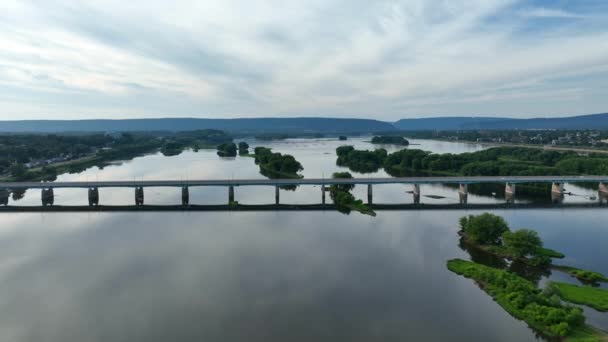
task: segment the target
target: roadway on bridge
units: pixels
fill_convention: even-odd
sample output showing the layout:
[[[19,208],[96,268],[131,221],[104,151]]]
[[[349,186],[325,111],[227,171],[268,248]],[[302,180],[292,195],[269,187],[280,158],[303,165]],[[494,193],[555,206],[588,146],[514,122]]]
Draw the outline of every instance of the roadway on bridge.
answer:
[[[503,177],[497,176],[472,176],[470,177],[405,177],[383,178],[358,178],[348,179],[306,178],[284,179],[249,179],[169,180],[145,180],[137,181],[133,180],[119,181],[85,181],[63,182],[6,182],[0,183],[0,188],[15,189],[58,188],[83,188],[134,187],[187,187],[210,186],[275,186],[298,185],[321,185],[344,184],[466,184],[489,183],[599,183],[608,183],[608,176],[507,176]]]

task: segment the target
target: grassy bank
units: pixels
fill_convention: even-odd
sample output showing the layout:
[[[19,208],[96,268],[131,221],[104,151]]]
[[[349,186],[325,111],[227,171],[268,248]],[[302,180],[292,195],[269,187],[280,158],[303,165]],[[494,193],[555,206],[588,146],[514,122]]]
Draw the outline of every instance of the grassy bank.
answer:
[[[580,286],[559,282],[553,282],[548,286],[554,289],[556,294],[565,301],[577,304],[585,305],[593,308],[599,311],[608,311],[608,290],[587,286]]]
[[[576,278],[580,281],[585,284],[593,285],[597,285],[601,282],[608,282],[608,278],[600,273],[587,270],[580,269],[568,266],[554,266],[555,269],[565,272]]]
[[[464,260],[455,259],[448,261],[447,266],[450,271],[476,281],[484,291],[490,295],[502,307],[513,316],[524,321],[532,328],[544,336],[569,341],[606,341],[606,335],[584,324],[585,319],[580,308],[564,305],[558,299],[546,295],[532,283],[512,273]]]

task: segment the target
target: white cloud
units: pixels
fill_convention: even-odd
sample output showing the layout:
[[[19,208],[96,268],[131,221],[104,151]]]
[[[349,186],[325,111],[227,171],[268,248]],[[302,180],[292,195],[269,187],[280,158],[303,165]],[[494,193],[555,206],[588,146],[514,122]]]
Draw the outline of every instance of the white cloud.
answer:
[[[541,7],[537,8],[530,8],[522,10],[519,14],[525,17],[548,18],[572,18],[581,19],[586,18],[589,16],[566,11],[559,9],[554,9],[548,8]]]
[[[586,69],[608,67],[608,27],[581,20],[574,21],[568,26],[537,26],[546,17],[578,18],[588,14],[562,10],[530,7],[523,0],[472,0],[436,1],[414,0],[331,0],[288,1],[270,0],[247,1],[239,0],[116,1],[118,0],[8,1],[0,16],[0,119],[49,118],[178,116],[235,117],[283,115],[372,116],[382,119],[442,113],[468,114],[467,110],[483,110],[488,115],[494,114],[497,100],[538,101],[529,115],[545,112],[565,114],[583,100],[585,96],[570,96],[570,106],[555,107],[549,96],[570,93],[585,94],[589,90],[579,81],[574,84],[565,78],[556,83],[549,82],[555,75],[568,73],[570,79],[585,74]],[[504,94],[504,84],[527,84],[527,94]],[[608,100],[595,96],[592,108],[608,107]],[[594,80],[594,86],[608,84],[608,77]],[[594,18],[607,16],[596,8]],[[453,112],[455,102],[459,105],[458,113]]]

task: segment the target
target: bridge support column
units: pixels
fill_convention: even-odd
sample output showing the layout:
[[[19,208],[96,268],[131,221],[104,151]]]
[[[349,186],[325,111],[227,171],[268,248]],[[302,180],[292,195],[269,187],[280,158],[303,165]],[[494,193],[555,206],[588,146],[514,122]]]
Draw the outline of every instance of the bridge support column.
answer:
[[[10,193],[9,193],[8,189],[1,188],[0,191],[0,205],[4,205],[4,206],[8,205],[9,201],[9,197]]]
[[[512,183],[506,183],[505,186],[505,198],[508,203],[510,203],[514,202],[515,197],[516,193],[516,184]]]
[[[99,193],[98,188],[94,187],[88,189],[88,198],[89,206],[98,206],[99,204]]]
[[[143,206],[144,202],[144,188],[142,187],[136,187],[135,190],[135,205],[138,206]]]
[[[460,204],[467,204],[468,200],[468,184],[460,184],[459,191],[459,200]]]
[[[233,204],[235,201],[235,199],[234,186],[229,186],[228,193],[228,200],[229,204]]]
[[[608,196],[608,183],[600,182],[598,191],[600,194],[601,195]]]
[[[323,184],[321,187],[322,199],[322,204],[325,205],[326,203],[326,188]]]
[[[189,189],[187,186],[183,186],[181,190],[181,195],[182,205],[184,206],[188,206],[189,204]]]
[[[369,205],[373,204],[373,188],[372,184],[368,184],[367,191],[368,203]]]
[[[413,194],[414,204],[420,204],[420,199],[421,195],[420,186],[419,184],[414,184],[412,194]]]
[[[554,183],[552,184],[551,193],[551,198],[553,203],[562,203],[564,198],[564,188],[563,183]]]
[[[279,186],[275,186],[275,204],[278,205],[280,204],[280,190]]]
[[[41,189],[41,197],[42,205],[45,206],[50,206],[54,205],[54,192],[53,188],[49,188],[45,189]]]
[[[598,193],[599,203],[602,204],[605,202],[608,204],[608,183],[602,182],[599,183]]]

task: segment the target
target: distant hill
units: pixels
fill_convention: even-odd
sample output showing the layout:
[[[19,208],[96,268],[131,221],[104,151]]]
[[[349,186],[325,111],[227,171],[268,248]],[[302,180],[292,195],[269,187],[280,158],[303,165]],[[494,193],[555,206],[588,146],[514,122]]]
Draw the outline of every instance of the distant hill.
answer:
[[[395,127],[401,130],[466,130],[481,129],[483,124],[498,121],[507,121],[513,119],[504,118],[472,117],[437,117],[433,118],[407,119],[400,120],[394,123]]]
[[[608,129],[608,113],[601,114],[597,114],[557,118],[544,118],[522,119],[495,120],[493,121],[485,122],[480,126],[485,129],[600,129],[604,130]]]
[[[110,132],[133,131],[184,131],[206,129],[217,129],[237,133],[249,133],[253,134],[268,133],[358,133],[389,132],[397,130],[476,130],[480,129],[499,130],[522,129],[599,129],[608,130],[608,113],[558,118],[542,118],[522,119],[479,117],[444,117],[413,119],[403,119],[393,123],[367,119],[317,118],[251,118],[229,119],[168,118],[154,119],[98,120],[46,120],[0,121],[0,132],[27,132],[31,133],[60,132]]]
[[[394,125],[401,130],[468,130],[483,129],[500,130],[523,129],[597,129],[608,130],[608,113],[568,117],[552,118],[539,118],[523,119],[501,118],[475,117],[452,117],[417,119],[404,119],[397,121]]]
[[[292,133],[356,132],[392,131],[396,128],[390,123],[375,120],[363,119],[317,118],[258,118],[224,119],[172,118],[163,118],[161,119],[137,119],[115,120],[37,120],[15,121],[0,121],[0,132],[96,132],[119,131],[183,131],[205,129],[218,129],[232,132],[247,133],[271,132]]]

